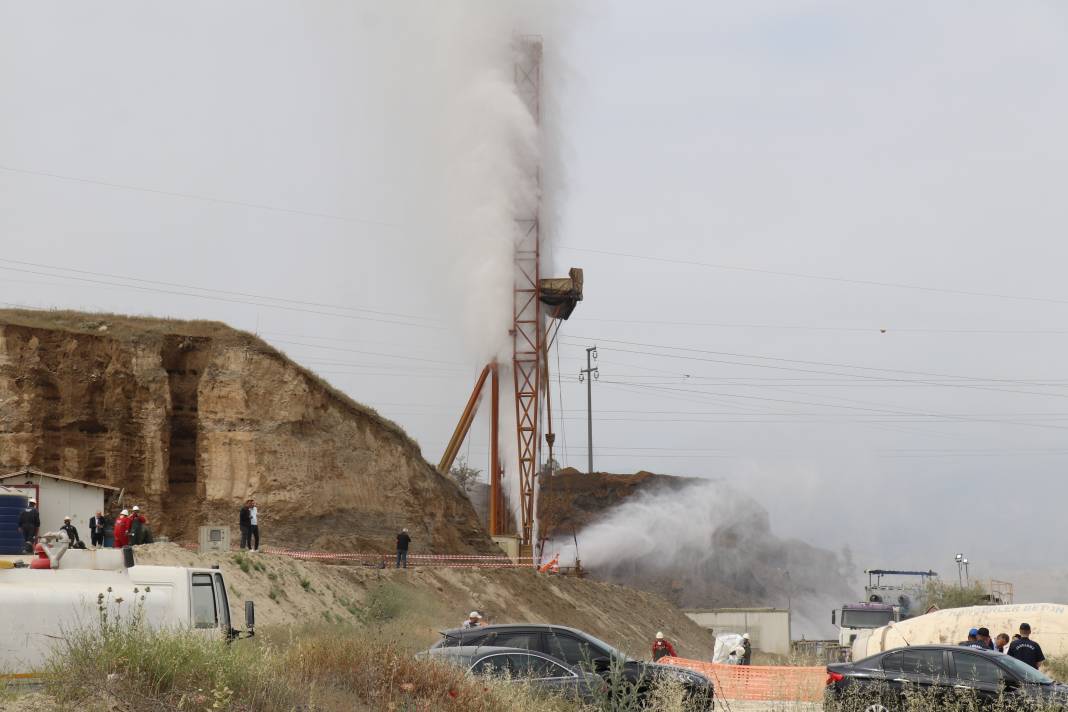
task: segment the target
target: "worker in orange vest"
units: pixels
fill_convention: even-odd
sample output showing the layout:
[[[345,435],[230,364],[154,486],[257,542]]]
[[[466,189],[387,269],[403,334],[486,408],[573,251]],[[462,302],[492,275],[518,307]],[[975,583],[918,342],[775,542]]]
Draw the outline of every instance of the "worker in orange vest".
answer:
[[[678,657],[673,645],[666,639],[663,633],[658,631],[652,647],[653,660],[654,662],[664,657]]]

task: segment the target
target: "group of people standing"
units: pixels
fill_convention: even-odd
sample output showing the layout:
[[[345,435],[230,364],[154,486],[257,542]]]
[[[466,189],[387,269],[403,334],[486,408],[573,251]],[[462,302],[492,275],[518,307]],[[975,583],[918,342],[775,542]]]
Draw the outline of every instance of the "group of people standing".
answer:
[[[961,642],[960,646],[984,650],[996,651],[1013,657],[1037,669],[1045,659],[1041,646],[1035,641],[1031,639],[1031,626],[1027,623],[1021,623],[1018,633],[1011,640],[1007,633],[1001,633],[995,639],[991,638],[989,628],[983,627],[970,629],[966,640]]]
[[[147,518],[136,504],[131,510],[123,509],[112,525],[113,547],[119,548],[129,545],[137,545],[151,543],[152,539]],[[27,506],[20,514],[17,525],[27,547],[27,550],[31,549],[37,538],[41,525],[40,515],[36,500],[30,499]],[[94,516],[89,519],[89,528],[91,544],[94,548],[104,547],[109,521],[99,509]],[[72,517],[67,515],[60,529],[66,536],[72,548],[85,548],[85,544],[72,521]]]

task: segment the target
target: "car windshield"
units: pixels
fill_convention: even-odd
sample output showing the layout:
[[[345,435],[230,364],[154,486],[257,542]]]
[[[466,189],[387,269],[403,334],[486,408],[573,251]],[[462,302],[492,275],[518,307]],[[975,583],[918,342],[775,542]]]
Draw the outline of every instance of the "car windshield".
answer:
[[[845,628],[876,628],[887,625],[891,621],[892,615],[892,611],[876,609],[875,610],[867,609],[843,609],[841,616],[841,626]]]
[[[1027,683],[1040,684],[1052,684],[1053,681],[1048,677],[1028,664],[1007,655],[998,657],[1018,678]]]

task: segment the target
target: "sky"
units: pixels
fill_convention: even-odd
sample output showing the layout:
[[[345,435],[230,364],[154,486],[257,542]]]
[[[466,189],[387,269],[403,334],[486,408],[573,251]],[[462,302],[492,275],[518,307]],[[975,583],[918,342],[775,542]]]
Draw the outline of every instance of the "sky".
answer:
[[[482,364],[507,345],[509,217],[532,195],[531,166],[540,163],[546,271],[585,268],[586,298],[562,330],[551,360],[558,460],[586,467],[585,347],[597,345],[600,377],[593,385],[595,470],[647,471],[720,479],[754,496],[770,511],[775,532],[835,550],[848,546],[863,567],[931,568],[952,576],[956,551],[969,556],[976,576],[1005,578],[1054,568],[1047,545],[1064,537],[1068,422],[1068,291],[1065,287],[1068,145],[1063,128],[1068,101],[1068,10],[1059,4],[781,2],[725,3],[262,2],[70,5],[0,1],[0,303],[221,320],[261,336],[353,396],[403,425],[436,463]],[[541,34],[545,48],[542,115],[536,128],[511,91],[513,35]],[[486,424],[480,420],[464,453],[478,467],[487,458]]]

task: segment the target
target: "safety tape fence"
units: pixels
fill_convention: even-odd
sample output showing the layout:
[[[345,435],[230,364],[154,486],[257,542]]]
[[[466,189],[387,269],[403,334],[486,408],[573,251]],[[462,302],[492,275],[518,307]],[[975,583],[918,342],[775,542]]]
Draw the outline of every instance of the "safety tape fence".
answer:
[[[817,702],[822,700],[826,684],[827,673],[825,667],[753,666],[717,664],[702,661],[676,658],[663,658],[657,662],[688,668],[711,678],[715,686],[716,695],[729,700],[752,701],[790,701]]]
[[[534,564],[527,562],[517,563],[507,556],[485,555],[453,555],[409,554],[406,561],[410,564],[454,568],[533,568]],[[258,552],[287,556],[295,559],[326,562],[338,562],[371,565],[394,565],[396,558],[396,554],[352,553],[297,550],[266,546],[261,546]],[[199,545],[186,542],[183,547],[190,550],[199,550]]]

